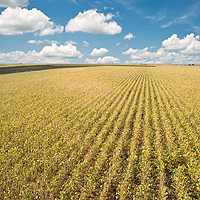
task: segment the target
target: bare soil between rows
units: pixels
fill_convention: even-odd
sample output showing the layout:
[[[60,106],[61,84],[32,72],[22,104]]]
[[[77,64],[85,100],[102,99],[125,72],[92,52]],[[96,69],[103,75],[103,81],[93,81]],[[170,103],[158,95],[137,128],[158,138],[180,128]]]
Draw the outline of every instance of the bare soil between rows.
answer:
[[[51,69],[66,68],[71,68],[86,67],[84,66],[56,66],[50,65],[48,66],[29,66],[25,67],[27,66],[23,67],[14,67],[0,68],[0,74],[6,74],[17,73],[24,72],[35,71],[46,70]]]

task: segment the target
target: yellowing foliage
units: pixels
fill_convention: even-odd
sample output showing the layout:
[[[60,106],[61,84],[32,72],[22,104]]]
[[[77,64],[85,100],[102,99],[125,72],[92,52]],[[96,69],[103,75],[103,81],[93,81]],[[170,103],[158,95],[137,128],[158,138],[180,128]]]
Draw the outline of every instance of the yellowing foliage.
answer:
[[[4,75],[0,75],[0,199],[200,199],[200,72],[200,68],[164,68],[120,66],[99,66],[97,67],[87,67],[60,69]]]

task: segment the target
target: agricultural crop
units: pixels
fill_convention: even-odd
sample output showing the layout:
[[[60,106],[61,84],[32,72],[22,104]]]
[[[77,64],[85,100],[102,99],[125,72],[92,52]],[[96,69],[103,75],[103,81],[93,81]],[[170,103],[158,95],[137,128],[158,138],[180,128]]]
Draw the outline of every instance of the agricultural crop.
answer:
[[[200,85],[200,68],[166,68],[117,66],[106,66],[58,69],[2,75],[0,75],[0,199],[117,199],[200,199]]]

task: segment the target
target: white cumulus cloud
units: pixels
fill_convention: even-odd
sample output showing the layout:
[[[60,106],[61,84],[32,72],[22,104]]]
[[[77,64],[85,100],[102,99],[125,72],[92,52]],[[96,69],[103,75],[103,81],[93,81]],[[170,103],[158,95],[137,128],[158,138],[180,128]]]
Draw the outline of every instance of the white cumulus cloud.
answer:
[[[85,62],[90,63],[95,63],[95,59],[92,59],[86,58]]]
[[[79,31],[84,32],[96,34],[103,34],[114,35],[118,33],[121,33],[122,29],[115,21],[110,21],[114,15],[109,13],[106,16],[102,13],[97,13],[97,9],[93,9],[85,11],[82,14],[80,11],[76,17],[71,19],[66,26],[65,29],[66,32],[75,32]]]
[[[199,35],[195,36],[192,32],[190,35],[188,35],[182,39],[179,39],[176,34],[174,34],[169,38],[165,40],[162,42],[162,46],[167,50],[172,50],[176,51],[178,50],[183,55],[193,55],[200,56],[200,46]]]
[[[108,52],[110,51],[105,48],[99,48],[101,49],[94,48],[92,52],[89,54],[92,56],[102,56]]]
[[[64,58],[62,59],[71,58],[82,58],[83,55],[78,51],[77,52],[76,46],[71,45],[73,44],[64,45],[66,46],[62,45],[58,46],[56,44],[52,44],[52,46],[46,46],[42,49],[40,53],[39,53],[41,57],[45,57],[47,58],[51,57]]]
[[[52,46],[46,46],[39,52],[38,52],[34,50],[26,53],[22,51],[15,51],[7,53],[0,53],[0,62],[5,63],[9,62],[12,63],[20,62],[23,63],[44,63],[49,62],[47,63],[62,62],[68,62],[70,58],[75,58],[79,59],[82,58],[83,54],[76,49],[76,46],[71,45],[73,44],[63,45],[58,46],[55,44],[50,45]]]
[[[155,54],[148,51],[150,49],[147,47],[143,49],[133,49],[131,48],[125,52],[121,53],[125,55],[130,55],[130,58],[133,59],[138,60],[146,58],[151,57]]]
[[[147,47],[143,49],[133,49],[131,48],[121,54],[125,55],[130,55],[130,60],[127,61],[129,64],[130,62],[135,63],[175,63],[179,64],[186,63],[184,64],[194,63],[199,64],[200,62],[200,40],[199,42],[200,36],[198,35],[196,36],[192,33],[187,35],[183,39],[177,38],[179,37],[175,34],[174,34],[170,37],[162,42],[162,47],[160,48],[155,52],[151,51],[152,48]]]
[[[30,51],[26,53],[22,51],[14,51],[7,53],[0,53],[0,62],[5,63],[40,63],[41,61],[41,60],[38,55],[40,54],[34,50],[32,51]]]
[[[0,7],[10,7],[14,8],[19,6],[23,7],[28,5],[29,1],[30,0],[0,0]]]
[[[106,56],[102,58],[100,56],[97,60],[96,63],[119,63],[120,60],[117,58],[110,56]]]
[[[54,24],[54,22],[49,22],[49,24],[47,23],[45,28],[41,30],[40,29],[40,34],[38,35],[42,36],[49,35],[54,35],[56,33],[62,33],[64,29],[64,26],[62,26]]]
[[[131,60],[125,61],[128,63],[181,63],[180,55],[179,53],[171,52],[167,51],[163,48],[158,49],[156,52],[151,52],[147,46],[146,48],[142,49],[133,49],[131,48],[125,52],[122,53],[125,55],[130,55]]]
[[[190,45],[194,46],[199,45],[200,42],[196,40],[200,39],[199,38],[198,36],[196,37],[195,38],[193,33],[190,33],[192,34],[186,36],[186,37],[183,38],[185,39],[179,39],[176,34],[174,34],[170,37],[162,42],[162,46],[164,46],[166,50],[183,50],[185,49]]]
[[[124,39],[132,40],[130,39],[134,38],[136,37],[131,33],[127,34],[129,35],[124,36]]]
[[[31,10],[24,8],[23,9],[19,7],[13,8],[9,7],[2,12],[0,16],[0,34],[5,35],[14,35],[32,32],[39,32],[38,34],[41,36],[48,35],[52,35],[57,32],[58,33],[62,33],[64,29],[64,27],[59,25],[54,24],[54,22],[51,22],[49,17],[48,17],[43,13],[35,8]]]

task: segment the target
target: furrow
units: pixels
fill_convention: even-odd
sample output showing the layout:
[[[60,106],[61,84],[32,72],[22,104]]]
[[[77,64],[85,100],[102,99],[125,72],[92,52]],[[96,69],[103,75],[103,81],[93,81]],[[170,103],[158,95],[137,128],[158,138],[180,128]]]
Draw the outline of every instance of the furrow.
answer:
[[[163,111],[163,108],[162,101],[160,101],[160,96],[158,96],[157,90],[158,90],[154,83],[154,82],[151,76],[150,82],[151,86],[151,100],[153,109],[152,110],[152,126],[155,134],[154,143],[154,147],[155,155],[157,158],[157,162],[154,164],[156,164],[158,169],[157,170],[159,182],[159,186],[158,197],[160,199],[174,198],[174,191],[171,187],[171,176],[170,174],[166,175],[169,177],[166,177],[165,168],[165,161],[167,153],[167,146],[168,146],[163,123],[162,122],[161,118],[167,114]],[[166,196],[170,194],[172,196]]]
[[[200,191],[198,191],[199,183],[199,176],[200,160],[198,159],[200,151],[199,150],[199,146],[200,146],[198,138],[196,137],[195,130],[192,129],[190,125],[186,122],[185,118],[180,110],[176,105],[173,98],[168,92],[169,91],[165,91],[170,108],[172,112],[171,116],[173,120],[172,121],[173,125],[175,128],[176,134],[179,141],[178,154],[176,160],[177,164],[176,168],[177,167],[174,179],[178,181],[177,182],[176,185],[180,184],[183,186],[179,189],[177,189],[178,194],[179,198],[185,196],[189,198],[199,198],[200,194]],[[162,87],[164,87],[162,83],[158,82]],[[184,189],[185,191],[185,195],[183,191]],[[181,189],[182,187],[183,189],[182,191]]]
[[[188,177],[186,174],[186,170],[184,152],[182,148],[181,149],[181,144],[180,135],[182,135],[183,131],[180,126],[180,122],[178,121],[177,120],[176,116],[176,112],[174,112],[172,105],[171,107],[171,102],[168,96],[163,91],[162,96],[162,100],[166,106],[168,118],[170,122],[170,125],[173,130],[172,132],[173,134],[172,138],[169,139],[168,143],[168,150],[169,152],[168,157],[166,160],[167,168],[166,172],[171,175],[172,181],[173,182],[170,181],[172,187],[176,189],[176,198],[180,198],[185,197],[190,198],[190,195],[188,191],[187,185],[188,181]],[[175,142],[172,148],[171,142]],[[160,83],[158,89],[161,90],[160,85]],[[179,187],[179,184],[181,184],[181,187]],[[183,176],[184,177],[186,178],[184,180]]]
[[[143,110],[143,119],[144,119],[143,123],[143,127],[141,131],[143,131],[143,141],[144,141],[143,145],[141,149],[141,154],[139,162],[140,179],[141,183],[138,187],[137,186],[136,192],[133,196],[137,199],[141,198],[142,199],[155,199],[155,187],[154,182],[155,178],[154,173],[154,169],[152,163],[152,155],[151,136],[152,132],[149,120],[150,116],[150,111],[151,111],[149,106],[150,101],[149,100],[150,96],[149,91],[148,76],[145,72],[144,77],[145,75],[145,82],[143,98],[144,98],[143,103],[144,107],[142,108]]]
[[[61,130],[63,131],[57,131],[56,137],[55,139],[54,133],[51,141],[50,143],[50,138],[48,135],[49,144],[51,145],[41,145],[41,150],[37,152],[44,159],[44,157],[46,153],[51,157],[53,157],[55,153],[55,152],[58,148],[57,147],[59,146],[59,149],[62,145],[62,138],[58,135],[62,135],[64,130],[62,128]],[[113,102],[108,102],[111,104],[113,103],[117,95],[119,95],[121,91],[122,90],[118,90],[123,86],[126,87],[126,84],[124,85],[129,78],[130,80],[130,77],[128,77],[120,81],[119,84],[120,85],[117,85],[115,90],[113,92],[119,93],[115,95],[115,94],[112,93],[108,96],[105,97],[107,98],[106,101],[109,97],[113,97]],[[52,172],[52,169],[54,172],[58,171],[58,161],[56,158],[54,163],[53,161],[51,166],[44,166],[46,169],[46,173],[51,174],[52,177],[55,173],[49,173],[48,171],[50,170]],[[84,108],[80,106],[84,106],[81,104],[74,108],[75,111],[77,108],[77,112],[82,112],[82,110],[84,115],[85,110],[84,112],[83,110],[92,103],[89,100]],[[28,138],[27,141],[29,142],[24,141],[24,147],[22,144],[22,148],[26,149],[25,145],[27,146],[31,146],[28,144],[32,142],[31,141],[35,140],[35,135],[33,136]],[[35,154],[34,156],[34,149],[33,151],[30,147],[27,153],[29,153],[29,158],[33,157],[32,158],[36,156]],[[19,158],[14,158],[18,160],[21,159],[25,159],[26,155],[27,154],[21,154]],[[101,95],[97,95],[96,99],[103,100],[104,96],[102,98]],[[91,99],[95,99],[90,95],[88,98],[88,100],[91,98]],[[29,173],[30,170],[26,170],[28,171],[24,171],[24,173]],[[97,116],[95,116],[94,121],[98,119]],[[47,126],[51,123],[47,122],[46,126],[49,127]],[[8,143],[4,142],[4,146],[6,146],[6,144]],[[1,148],[4,152],[4,148],[2,147]],[[54,151],[50,150],[47,149],[54,149]],[[86,117],[90,117],[91,116],[86,115]],[[43,137],[45,137],[45,133],[44,132]],[[88,109],[88,111],[86,112],[92,111]],[[47,178],[50,178],[49,174]],[[36,125],[39,127],[39,124]],[[13,167],[15,166],[12,163]],[[6,180],[6,176],[4,179]],[[45,126],[45,124],[42,125]],[[31,173],[30,176],[32,176]],[[26,131],[28,130],[23,130]],[[7,151],[6,149],[5,152]],[[30,178],[33,179],[35,178]]]
[[[137,91],[133,93],[134,97],[129,104],[130,104],[128,108],[125,109],[129,111],[127,117],[124,123],[125,123],[121,136],[116,145],[116,147],[114,151],[113,150],[113,155],[109,164],[109,168],[107,171],[106,175],[104,175],[104,183],[102,186],[102,191],[101,191],[99,199],[114,199],[118,197],[119,197],[119,195],[118,186],[122,179],[126,170],[127,164],[127,159],[130,153],[130,143],[132,135],[130,128],[130,122],[134,120],[134,114],[136,111],[140,93],[141,93],[141,88],[142,90],[141,84],[144,79],[140,82],[140,83],[137,88]]]
[[[170,81],[166,80],[167,79],[163,77],[163,80],[165,80],[166,84],[162,86],[170,93],[170,94],[172,98],[176,99],[176,104],[182,112],[183,113],[187,113],[187,114],[186,118],[189,125],[196,129],[196,132],[197,136],[200,131],[200,124],[199,105],[200,105],[197,100],[197,102],[191,100],[190,103],[188,101],[185,95],[180,94],[182,93],[177,93],[177,87],[174,87],[174,86]],[[193,88],[194,90],[196,89],[194,88]]]
[[[96,141],[93,146],[89,149],[87,154],[85,156],[83,162],[80,163],[74,171],[71,178],[70,177],[69,183],[65,184],[65,190],[69,190],[68,193],[69,194],[74,193],[72,194],[76,195],[74,189],[72,190],[71,184],[72,185],[74,185],[81,180],[79,179],[84,177],[84,175],[86,167],[87,165],[87,168],[91,168],[91,166],[88,167],[88,164],[91,165],[94,163],[97,156],[103,146],[102,146],[107,137],[109,136],[112,131],[112,129],[115,129],[115,125],[113,124],[117,119],[126,103],[128,98],[129,98],[132,88],[134,88],[136,84],[136,82],[131,82],[132,86],[131,87],[127,87],[127,90],[123,97],[123,98],[118,105],[113,114],[109,117],[107,122],[103,127],[99,134],[97,135],[96,140]],[[76,185],[77,191],[79,191],[81,187],[81,184],[77,185],[79,186]],[[75,182],[73,177],[78,177],[75,179]],[[136,81],[138,82],[141,78],[140,79]],[[82,169],[81,171],[80,173],[80,169]],[[110,137],[111,139],[113,138],[111,137]],[[82,175],[82,176],[79,175],[83,174]],[[84,180],[83,183],[84,185]]]
[[[47,187],[51,188],[51,194],[57,194],[59,189],[60,185],[66,180],[69,174],[73,167],[76,163],[80,162],[80,157],[84,155],[84,148],[89,147],[90,143],[88,142],[90,138],[95,136],[95,130],[97,133],[97,128],[100,130],[101,123],[98,122],[97,114],[99,116],[97,111],[92,119],[96,125],[93,128],[93,135],[86,134],[85,145],[83,149],[82,144],[81,136],[83,139],[84,133],[78,132],[81,130],[76,129],[75,130],[73,126],[72,132],[76,133],[75,137],[71,139],[65,135],[58,140],[59,141],[50,147],[52,148],[43,147],[44,151],[45,152],[41,151],[40,153],[42,157],[43,163],[51,163],[51,165],[47,164],[42,164],[41,168],[44,170],[41,177],[37,177],[37,181],[39,181],[44,185],[44,188]],[[123,90],[121,91],[119,87],[117,93],[115,94],[119,96],[110,95],[110,101],[104,103],[108,106],[112,109],[104,108],[104,111],[108,111],[112,113],[113,112],[123,96]],[[34,175],[37,168],[32,170],[30,175],[31,181],[35,179],[36,175]],[[138,77],[133,77],[135,78],[127,79],[131,81],[130,85],[133,81],[136,81]],[[51,180],[51,181],[48,187],[46,180]],[[126,84],[121,88],[125,88],[128,86],[126,82]],[[86,119],[90,118],[90,116],[86,115],[85,118]],[[82,131],[89,131],[89,127],[85,127],[88,129]],[[103,124],[103,118],[100,118]],[[57,184],[59,187],[53,187]],[[101,104],[98,106],[100,107],[103,105]],[[105,116],[104,115],[104,119],[107,120]],[[74,145],[76,147],[73,151]],[[76,136],[79,134],[78,139]]]
[[[120,184],[119,184],[117,189],[118,193],[120,199],[132,199],[134,194],[136,193],[136,187],[140,186],[139,167],[138,168],[139,161],[139,157],[140,153],[139,152],[141,147],[137,145],[139,145],[139,139],[141,136],[141,129],[143,121],[141,120],[143,112],[142,113],[143,104],[142,100],[144,91],[144,80],[140,85],[140,89],[136,103],[136,106],[135,111],[132,116],[130,120],[130,126],[131,136],[130,153],[129,157],[127,159],[128,163],[126,169],[124,173],[124,176]]]

